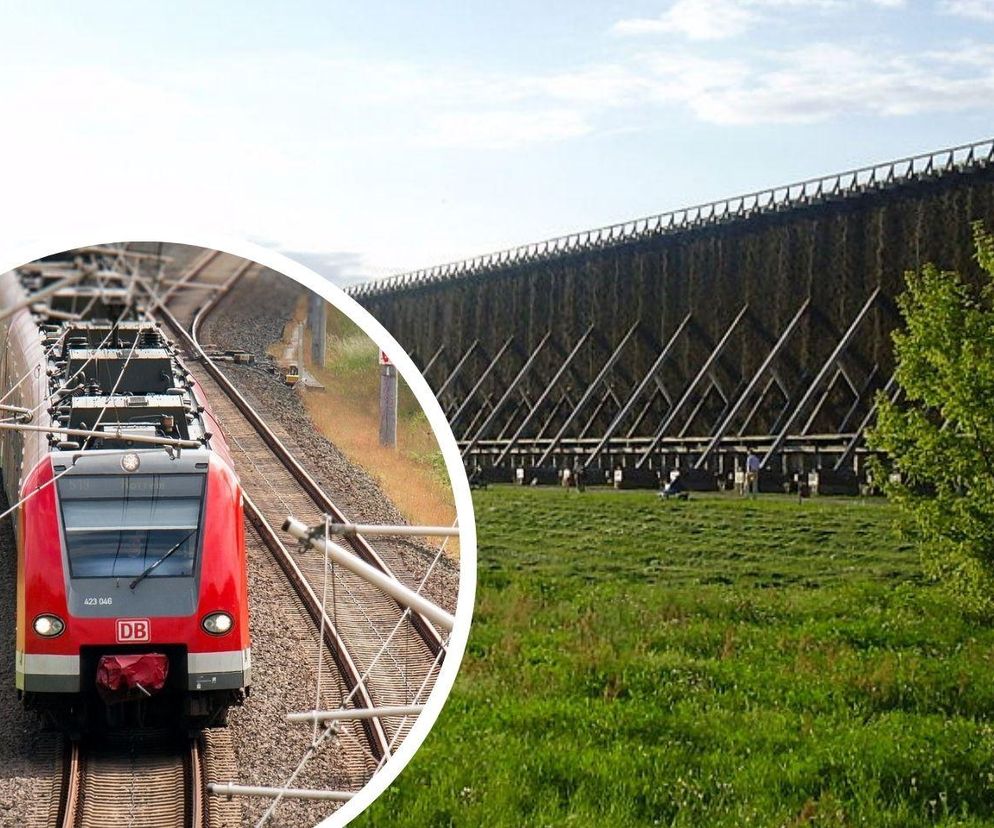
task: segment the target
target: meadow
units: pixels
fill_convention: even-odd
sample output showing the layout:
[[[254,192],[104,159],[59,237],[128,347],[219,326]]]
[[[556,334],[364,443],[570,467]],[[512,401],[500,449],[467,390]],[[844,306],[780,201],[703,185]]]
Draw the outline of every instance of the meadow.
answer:
[[[803,501],[768,495],[753,501],[718,495],[664,503],[648,492],[534,490],[498,487],[475,494],[480,546],[477,608],[467,654],[449,702],[421,750],[393,786],[355,824],[361,826],[866,826],[994,825],[994,629],[958,614],[935,586],[922,579],[916,551],[895,530],[896,513],[886,501],[827,498]]]

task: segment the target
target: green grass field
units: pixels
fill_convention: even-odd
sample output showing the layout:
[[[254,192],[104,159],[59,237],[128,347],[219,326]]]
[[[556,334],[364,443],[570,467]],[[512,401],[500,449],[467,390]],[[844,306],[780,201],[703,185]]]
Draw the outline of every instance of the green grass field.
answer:
[[[571,492],[501,487],[475,496],[480,544],[478,604],[467,654],[450,700],[426,743],[400,778],[356,824],[366,826],[672,825],[677,826],[994,825],[994,631],[959,616],[920,575],[916,553],[895,534],[895,511],[884,500],[794,500],[769,496],[752,502],[718,495],[662,504],[651,493]]]

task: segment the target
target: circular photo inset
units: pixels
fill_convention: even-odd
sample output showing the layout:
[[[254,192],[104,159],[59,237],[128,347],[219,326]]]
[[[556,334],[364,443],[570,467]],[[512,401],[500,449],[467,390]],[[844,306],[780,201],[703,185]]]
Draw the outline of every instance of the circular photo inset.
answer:
[[[319,277],[273,254],[252,257],[175,243],[106,243],[69,250],[10,269],[0,275],[0,607],[0,673],[0,792],[9,824],[215,826],[344,824],[389,784],[421,743],[441,709],[466,644],[471,611],[476,546],[469,489],[450,430],[428,387],[396,342],[350,299]]]

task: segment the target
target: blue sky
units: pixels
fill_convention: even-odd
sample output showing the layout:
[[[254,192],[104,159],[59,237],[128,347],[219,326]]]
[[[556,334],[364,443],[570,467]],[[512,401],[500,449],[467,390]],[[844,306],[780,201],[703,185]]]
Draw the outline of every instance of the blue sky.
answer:
[[[691,0],[524,3],[211,3],[207,4],[51,3],[0,9],[0,182],[0,224],[7,239],[34,238],[40,225],[79,223],[83,193],[88,213],[146,218],[239,236],[281,249],[337,278],[380,276],[846,168],[994,135],[994,0],[864,0]]]

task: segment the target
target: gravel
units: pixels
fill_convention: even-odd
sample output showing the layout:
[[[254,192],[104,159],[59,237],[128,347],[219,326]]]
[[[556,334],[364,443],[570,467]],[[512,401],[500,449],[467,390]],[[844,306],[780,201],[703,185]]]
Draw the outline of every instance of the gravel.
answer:
[[[271,343],[279,340],[304,288],[281,274],[266,269],[255,278],[247,278],[221,303],[203,326],[201,340],[226,348],[240,348],[256,355],[256,366],[221,365],[252,405],[283,428],[275,429],[294,455],[351,520],[369,523],[403,523],[407,522],[366,471],[351,462],[330,442],[315,430],[300,396],[303,391],[287,387],[278,376],[261,367],[271,362],[265,351]],[[373,545],[387,560],[398,576],[408,584],[420,584],[438,549],[414,540],[377,538]],[[458,566],[443,555],[425,586],[425,595],[453,612],[458,590]]]
[[[236,781],[244,784],[283,786],[310,744],[312,729],[308,726],[285,722],[286,713],[313,709],[317,680],[317,630],[264,545],[251,531],[247,539],[253,670],[253,691],[243,707],[232,710],[226,735],[235,751],[240,775]],[[295,780],[294,787],[334,788],[345,789],[358,787],[367,777],[350,778],[347,768],[357,759],[351,741],[343,740],[351,755],[347,757],[339,745],[329,742],[307,762],[304,772]],[[286,799],[279,805],[271,826],[310,826],[329,815],[336,806],[331,803]],[[339,707],[342,697],[337,670],[323,647],[321,706]],[[254,824],[269,806],[271,800],[247,797],[240,800],[242,824]]]
[[[226,349],[240,349],[256,354],[256,366],[221,365],[243,394],[268,419],[271,427],[350,519],[373,523],[400,523],[407,522],[365,471],[348,461],[338,449],[315,430],[297,390],[288,388],[277,375],[264,369],[271,361],[265,350],[280,339],[304,289],[283,275],[266,270],[254,277],[246,277],[203,324],[200,341]],[[254,693],[245,706],[231,715],[229,733],[237,751],[242,781],[254,784],[281,785],[306,749],[312,729],[304,725],[288,726],[282,718],[287,711],[309,709],[314,703],[317,650],[314,627],[263,546],[256,542],[249,547],[249,566],[253,652]],[[374,544],[407,583],[419,583],[436,554],[434,548],[415,542],[378,538]],[[340,748],[318,754],[293,784],[302,787],[357,787],[366,777],[346,778],[347,765]],[[441,558],[425,588],[427,596],[453,610],[458,588],[458,568],[449,558]],[[330,804],[289,801],[279,806],[277,825],[308,825],[330,813]],[[337,706],[342,695],[337,670],[328,658],[322,668],[327,705]],[[248,798],[242,804],[243,821],[252,822],[269,806],[267,801]],[[354,741],[347,739],[342,744],[351,750],[350,763],[357,761]]]
[[[219,753],[235,752],[240,783],[282,786],[310,745],[311,727],[286,723],[286,712],[309,709],[315,704],[319,649],[315,627],[262,543],[250,531],[246,533],[253,656],[253,692],[243,707],[232,709],[228,731],[216,731],[213,740]],[[257,368],[225,366],[240,389],[271,418],[292,451],[350,519],[366,522],[405,522],[368,474],[353,464],[315,430],[298,395],[275,376]],[[47,822],[58,748],[56,736],[42,732],[35,716],[24,712],[14,690],[14,611],[0,614],[0,674],[0,826],[39,827]],[[267,345],[278,340],[303,288],[285,277],[266,270],[258,278],[245,281],[225,300],[206,325],[202,341],[253,352],[263,364]],[[367,758],[364,771],[350,778],[348,769],[363,765],[352,730],[348,730],[336,741],[327,742],[309,761],[294,783],[297,787],[354,788],[373,770]],[[436,553],[429,547],[415,542],[377,540],[375,544],[405,582],[419,583]],[[9,521],[0,526],[0,605],[16,607],[16,549]],[[270,826],[310,826],[324,818],[336,807],[329,802],[282,801]],[[220,802],[212,824],[254,824],[270,804],[268,799],[246,798]],[[426,588],[427,595],[452,610],[458,587],[458,568],[443,556]],[[338,707],[342,698],[339,673],[322,647],[322,706]]]

